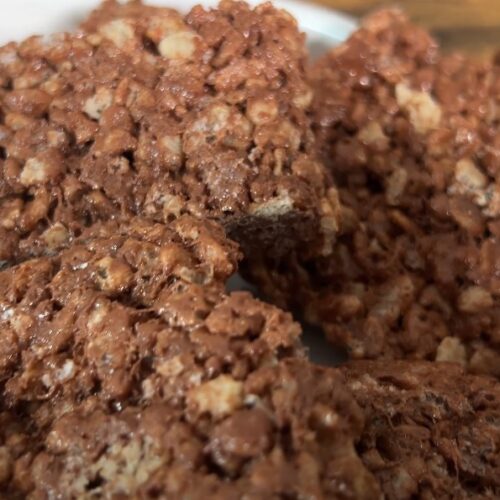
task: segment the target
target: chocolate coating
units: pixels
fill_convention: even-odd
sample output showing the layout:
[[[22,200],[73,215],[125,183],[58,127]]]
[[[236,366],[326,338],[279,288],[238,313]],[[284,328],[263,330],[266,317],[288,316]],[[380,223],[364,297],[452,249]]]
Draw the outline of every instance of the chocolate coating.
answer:
[[[147,7],[138,2],[122,3],[107,1],[88,18],[79,33],[30,38],[21,43],[10,43],[0,49],[0,146],[3,152],[0,161],[0,259],[7,262],[59,248],[65,241],[96,221],[138,215],[165,223],[184,213],[221,220],[228,231],[248,249],[265,247],[279,253],[298,245],[324,252],[330,251],[336,225],[336,191],[329,184],[328,175],[314,155],[314,141],[307,113],[313,94],[306,82],[304,38],[292,17],[268,4],[252,9],[243,3],[225,1],[215,10],[193,9],[185,18],[171,9]]]
[[[500,192],[499,133],[500,66],[493,61],[473,61],[462,55],[442,55],[430,35],[410,22],[400,11],[385,10],[368,17],[357,32],[315,64],[310,75],[315,92],[313,121],[320,149],[338,186],[342,206],[340,234],[332,256],[309,260],[295,254],[277,263],[267,256],[252,270],[254,278],[278,304],[301,308],[308,320],[321,325],[332,342],[346,347],[353,358],[404,358],[459,362],[473,372],[500,375]]]
[[[499,498],[500,492],[500,384],[493,378],[465,374],[462,368],[455,364],[444,363],[391,361],[355,361],[342,368],[347,386],[363,410],[366,421],[358,447],[363,462],[376,476],[387,499],[433,498],[460,499],[472,498],[483,499]]]

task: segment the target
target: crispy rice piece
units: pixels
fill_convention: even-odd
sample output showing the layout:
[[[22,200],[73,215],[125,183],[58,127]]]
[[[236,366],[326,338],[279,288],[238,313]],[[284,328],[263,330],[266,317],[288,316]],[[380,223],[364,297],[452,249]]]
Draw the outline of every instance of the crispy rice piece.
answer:
[[[66,413],[52,425],[39,441],[38,450],[27,460],[20,457],[12,467],[31,482],[31,494],[35,499],[61,495],[65,498],[173,498],[198,500],[215,499],[236,500],[243,497],[251,499],[271,498],[366,499],[381,498],[378,484],[359,459],[353,444],[353,437],[360,434],[363,420],[360,410],[350,395],[344,391],[338,373],[314,370],[307,361],[287,360],[272,366],[259,368],[236,382],[228,376],[220,376],[195,386],[185,393],[182,402],[174,406],[157,397],[155,402],[130,404],[121,412],[107,411],[88,401]]]
[[[299,328],[287,314],[255,300],[247,293],[224,294],[224,281],[235,269],[239,254],[235,245],[226,239],[220,227],[188,216],[182,216],[168,226],[136,218],[120,226],[115,222],[102,223],[91,228],[75,243],[58,254],[30,260],[0,272],[1,312],[0,376],[2,391],[2,411],[16,415],[15,421],[43,440],[55,422],[81,405],[106,414],[119,412],[131,405],[147,406],[157,401],[175,406],[185,400],[187,392],[210,386],[219,396],[213,404],[218,404],[220,416],[240,403],[242,381],[256,368],[274,363],[279,357],[302,353],[298,343]],[[28,441],[21,454],[16,452],[9,474],[1,480],[26,493],[33,487],[32,480],[25,482],[23,470],[44,447]]]
[[[351,499],[381,497],[377,482],[362,464],[353,446],[363,427],[362,412],[342,384],[339,373],[313,367],[305,359],[299,340],[300,329],[289,314],[254,299],[246,292],[224,293],[224,282],[235,269],[239,253],[217,224],[183,215],[166,226],[137,218],[121,225],[115,221],[96,224],[58,255],[35,258],[0,272],[0,425],[0,489],[11,498],[188,498],[192,499],[273,498],[305,497]]]
[[[402,358],[455,361],[475,372],[500,376],[500,138],[500,66],[495,61],[477,62],[460,55],[441,55],[434,40],[397,10],[385,10],[370,16],[350,39],[317,62],[310,74],[315,92],[313,121],[320,148],[338,186],[342,208],[340,235],[333,256],[305,261],[293,254],[277,264],[269,258],[253,268],[253,277],[278,304],[302,308],[307,319],[322,326],[332,342],[344,346],[354,358]]]
[[[202,222],[190,216],[183,216],[167,226],[136,218],[122,224],[107,222],[93,227],[71,246],[56,255],[33,259],[0,272],[0,326],[2,333],[0,377],[5,383],[3,394],[5,402],[14,408],[22,404],[35,405],[28,410],[34,421],[56,418],[81,399],[95,398],[107,405],[122,407],[125,401],[148,400],[160,392],[164,400],[174,399],[188,387],[219,375],[240,379],[257,366],[274,362],[278,357],[301,352],[298,342],[300,329],[287,313],[253,299],[248,293],[242,292],[226,295],[224,288],[225,279],[236,269],[236,260],[239,255],[235,245],[224,237],[222,229],[213,223]]]
[[[314,156],[314,140],[307,114],[313,94],[306,82],[304,38],[291,16],[266,4],[252,10],[244,3],[223,1],[217,9],[206,11],[197,6],[185,17],[169,9],[148,7],[136,2],[122,4],[110,1],[92,14],[79,33],[30,38],[19,44],[11,43],[0,49],[0,243],[0,260],[8,262],[54,250],[85,227],[100,220],[138,215],[165,223],[184,213],[220,220],[230,234],[241,243],[249,256],[253,247],[280,253],[300,244],[309,251],[329,253],[337,225],[337,192],[328,185],[326,171]]]

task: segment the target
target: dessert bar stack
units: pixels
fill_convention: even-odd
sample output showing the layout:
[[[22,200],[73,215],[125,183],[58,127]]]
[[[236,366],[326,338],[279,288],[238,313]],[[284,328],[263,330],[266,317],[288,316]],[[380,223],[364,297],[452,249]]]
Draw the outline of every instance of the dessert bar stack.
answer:
[[[268,3],[252,8],[243,2],[223,0],[216,8],[194,7],[186,16],[167,8],[106,0],[73,32],[9,43],[0,52],[0,498],[35,500],[96,498],[179,499],[183,500],[493,498],[500,496],[500,139],[500,66],[495,62],[476,62],[459,55],[441,55],[435,41],[396,10],[381,11],[367,18],[351,38],[312,65],[295,19]],[[310,360],[292,311],[323,327],[327,338],[355,359],[337,367],[320,367]],[[227,292],[226,281],[240,270],[276,305],[262,302],[246,292]]]

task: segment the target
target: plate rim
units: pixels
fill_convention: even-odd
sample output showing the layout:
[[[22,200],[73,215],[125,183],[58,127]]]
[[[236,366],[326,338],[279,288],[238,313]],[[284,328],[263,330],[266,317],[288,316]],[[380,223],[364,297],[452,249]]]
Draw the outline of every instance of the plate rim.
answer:
[[[5,5],[0,20],[0,45],[13,41],[18,41],[33,35],[48,35],[62,31],[74,29],[79,19],[99,4],[98,0],[34,0],[19,0],[15,2],[10,2]],[[291,13],[297,20],[300,29],[310,36],[321,37],[324,41],[331,40],[333,45],[342,41],[357,27],[357,20],[349,15],[324,5],[310,3],[303,0],[271,0],[272,4]],[[199,4],[213,9],[220,0],[144,0],[145,4],[169,7],[185,12],[195,5]],[[246,0],[252,7],[266,2],[266,0]]]

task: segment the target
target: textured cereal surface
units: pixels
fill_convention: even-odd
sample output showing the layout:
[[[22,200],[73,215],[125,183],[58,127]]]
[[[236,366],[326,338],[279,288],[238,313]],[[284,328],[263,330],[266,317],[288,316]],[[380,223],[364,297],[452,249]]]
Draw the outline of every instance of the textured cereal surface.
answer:
[[[495,379],[483,376],[467,375],[457,364],[395,361],[352,362],[342,369],[347,386],[363,410],[366,423],[357,447],[364,463],[376,476],[387,499],[435,498],[452,499],[491,499],[500,497],[500,385]]]
[[[291,16],[266,4],[252,10],[242,2],[223,1],[215,11],[196,7],[184,18],[172,10],[109,0],[89,16],[78,33],[32,38],[0,48],[0,262],[14,265],[0,271],[0,496],[16,499],[177,498],[185,500],[491,498],[500,497],[500,384],[492,376],[466,374],[466,370],[500,376],[500,283],[499,64],[470,62],[461,56],[441,56],[434,41],[397,11],[383,11],[369,18],[352,38],[316,64],[306,84],[304,40]],[[337,370],[310,365],[292,316],[243,292],[226,293],[225,284],[243,255],[226,233],[238,240],[246,254],[250,273],[277,302],[302,307],[308,320],[322,325],[329,337],[356,358],[387,358],[382,360],[352,362]]]
[[[54,256],[30,260],[0,272],[2,345],[1,377],[6,380],[3,394],[6,402],[41,402],[51,413],[64,412],[67,404],[91,397],[120,406],[123,400],[152,397],[155,392],[161,391],[165,399],[173,398],[186,385],[199,383],[208,376],[215,377],[223,372],[242,379],[256,365],[272,362],[277,351],[292,352],[297,348],[298,327],[287,314],[253,299],[248,293],[238,292],[228,296],[224,291],[224,280],[235,268],[236,248],[224,238],[221,228],[184,216],[168,227],[138,219],[120,226],[110,223],[95,227],[67,249]],[[56,404],[60,397],[62,406]]]
[[[301,242],[327,253],[336,228],[336,191],[327,187],[325,170],[315,159],[310,121],[305,114],[312,101],[312,91],[305,82],[305,42],[293,18],[267,4],[252,10],[244,3],[223,1],[218,9],[206,11],[197,6],[184,18],[171,9],[147,7],[138,2],[122,3],[107,1],[88,18],[79,33],[30,38],[20,44],[12,43],[0,48],[0,145],[2,152],[0,163],[0,260],[9,261],[45,250],[56,250],[65,240],[95,221],[139,215],[164,223],[184,213],[221,219],[228,230],[244,244],[262,243],[281,250]]]
[[[239,253],[218,225],[183,215],[167,226],[136,218],[122,224],[111,222],[96,224],[59,254],[33,259],[0,272],[0,383],[0,489],[10,498],[159,498],[212,499],[313,497],[318,498],[378,498],[379,488],[373,476],[364,468],[353,445],[363,426],[363,417],[352,397],[344,390],[338,374],[310,366],[299,342],[300,329],[290,315],[241,292],[226,295],[223,284],[235,269]]]
[[[332,257],[306,262],[291,256],[287,264],[279,266],[267,263],[253,273],[276,302],[302,307],[308,320],[321,324],[332,341],[347,348],[353,358],[407,358],[458,362],[474,372],[500,376],[500,141],[499,127],[500,67],[497,63],[472,61],[460,55],[442,56],[434,40],[397,10],[385,10],[370,16],[350,39],[317,62],[310,75],[316,93],[313,122],[322,154],[339,188],[342,218],[341,231]]]
[[[359,408],[339,384],[339,375],[316,373],[306,362],[289,361],[257,370],[240,383],[238,399],[225,415],[215,414],[193,403],[192,391],[187,393],[186,401],[174,407],[161,401],[146,405],[132,405],[118,413],[107,412],[88,405],[66,414],[54,424],[44,443],[44,450],[33,461],[33,478],[36,495],[64,495],[69,498],[113,498],[117,496],[145,498],[219,499],[258,498],[380,498],[379,489],[373,477],[363,466],[353,447],[352,433],[359,434],[362,422]],[[201,391],[207,385],[197,387]]]
[[[227,401],[206,395],[203,408],[220,416],[241,406],[241,382],[258,366],[272,364],[279,357],[299,350],[297,342],[299,327],[293,323],[290,316],[255,300],[245,293],[224,294],[224,281],[234,271],[238,254],[236,247],[225,239],[222,228],[183,215],[168,227],[136,218],[122,226],[112,222],[95,226],[67,249],[54,256],[30,260],[0,272],[1,314],[0,377],[2,381],[2,410],[13,413],[26,432],[38,433],[41,442],[34,447],[28,440],[19,452],[10,448],[8,437],[4,444],[13,457],[11,466],[2,481],[21,491],[36,488],[38,466],[43,481],[47,471],[35,458],[54,422],[82,406],[104,414],[120,412],[130,405],[148,406],[157,400],[174,406],[185,399],[188,390],[199,390],[207,384],[219,381],[218,391],[228,388]],[[27,483],[21,474],[35,474]]]

